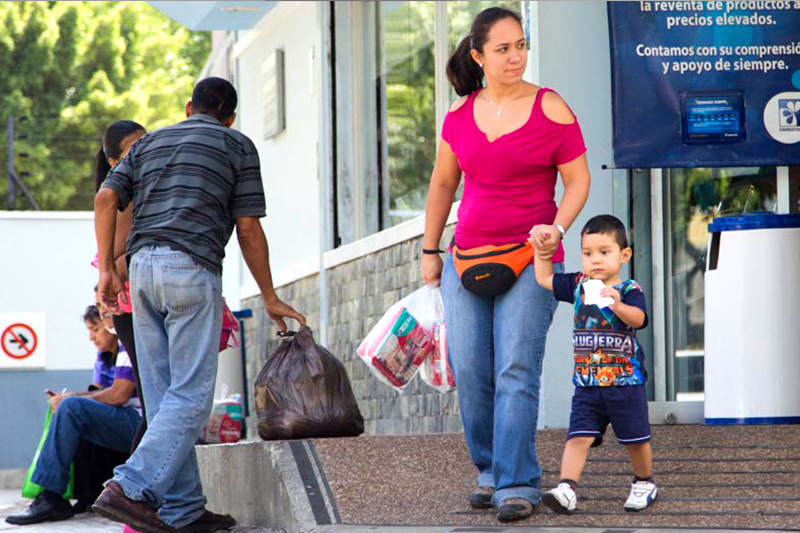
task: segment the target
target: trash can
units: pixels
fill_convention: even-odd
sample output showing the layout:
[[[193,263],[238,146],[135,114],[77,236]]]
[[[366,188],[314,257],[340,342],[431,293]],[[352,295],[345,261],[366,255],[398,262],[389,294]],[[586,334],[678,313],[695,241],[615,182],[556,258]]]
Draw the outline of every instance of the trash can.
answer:
[[[708,227],[710,233],[705,276],[705,423],[711,425],[800,423],[800,215],[784,215],[759,212],[715,219]]]

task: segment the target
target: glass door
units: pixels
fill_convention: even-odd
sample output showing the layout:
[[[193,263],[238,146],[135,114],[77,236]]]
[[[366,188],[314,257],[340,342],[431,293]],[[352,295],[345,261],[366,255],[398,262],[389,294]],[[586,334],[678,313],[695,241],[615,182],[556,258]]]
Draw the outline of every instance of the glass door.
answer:
[[[708,237],[707,225],[716,217],[755,211],[777,211],[777,175],[775,167],[743,167],[739,168],[705,168],[667,169],[663,170],[664,216],[665,230],[664,247],[666,298],[667,401],[702,401],[704,397],[704,275]]]

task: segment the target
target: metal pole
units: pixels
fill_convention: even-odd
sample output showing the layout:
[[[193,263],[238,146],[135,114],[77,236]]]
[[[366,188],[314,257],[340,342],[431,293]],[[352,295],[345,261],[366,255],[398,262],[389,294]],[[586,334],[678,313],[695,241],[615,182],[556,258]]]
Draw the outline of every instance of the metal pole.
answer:
[[[14,176],[15,172],[14,163],[14,117],[11,113],[8,118],[7,127],[7,157],[8,179],[8,210],[14,210]]]

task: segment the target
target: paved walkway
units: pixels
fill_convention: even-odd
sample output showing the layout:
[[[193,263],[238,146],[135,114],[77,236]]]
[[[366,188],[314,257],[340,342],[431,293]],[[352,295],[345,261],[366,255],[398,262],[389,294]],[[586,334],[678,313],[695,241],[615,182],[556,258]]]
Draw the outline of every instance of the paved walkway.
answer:
[[[578,512],[571,516],[558,515],[539,505],[532,517],[516,525],[551,528],[574,527],[619,528],[687,528],[800,530],[800,427],[795,425],[757,426],[681,426],[653,426],[654,474],[660,496],[653,507],[641,513],[625,513],[622,508],[633,477],[628,456],[609,428],[604,445],[592,450],[578,490]],[[475,511],[467,507],[467,497],[474,488],[475,474],[461,433],[417,436],[369,437],[313,440],[344,524],[467,526],[498,527],[494,511]],[[557,485],[560,459],[567,431],[548,429],[537,432],[537,446],[543,469],[543,488]]]
[[[314,442],[341,516],[341,523],[333,526],[318,526],[307,533],[566,533],[571,531],[590,533],[645,531],[651,533],[673,531],[705,533],[748,530],[773,531],[800,530],[800,432],[798,426],[721,427],[697,426],[654,426],[655,476],[661,488],[658,503],[648,511],[632,515],[621,510],[630,477],[630,468],[623,447],[611,442],[592,452],[581,490],[580,512],[570,517],[556,515],[540,507],[528,521],[511,526],[499,525],[492,512],[478,512],[466,509],[465,499],[475,483],[461,434],[394,437],[361,437],[353,439],[318,439]],[[123,527],[92,514],[84,514],[67,521],[19,527],[6,524],[2,518],[28,505],[17,490],[0,490],[0,532],[15,531],[22,533],[121,532]],[[540,431],[537,442],[543,466],[545,487],[555,484],[564,430]],[[239,526],[234,533],[301,533]]]

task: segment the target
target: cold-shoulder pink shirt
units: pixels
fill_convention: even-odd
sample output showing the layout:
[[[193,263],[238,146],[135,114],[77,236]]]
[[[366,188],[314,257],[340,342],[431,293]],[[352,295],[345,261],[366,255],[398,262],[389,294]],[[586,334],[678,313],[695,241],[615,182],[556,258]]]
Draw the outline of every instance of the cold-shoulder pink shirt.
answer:
[[[541,105],[542,95],[551,89],[540,88],[536,95],[530,117],[521,127],[490,142],[484,132],[479,129],[474,118],[474,101],[479,91],[473,92],[462,106],[446,115],[442,129],[442,137],[450,146],[464,175],[464,186],[455,233],[455,241],[460,248],[465,249],[491,244],[496,245],[525,242],[533,225],[552,224],[558,209],[554,199],[558,165],[567,163],[587,152],[577,120],[570,124],[555,123],[544,115]],[[562,262],[564,258],[563,248],[560,243],[552,262]]]

